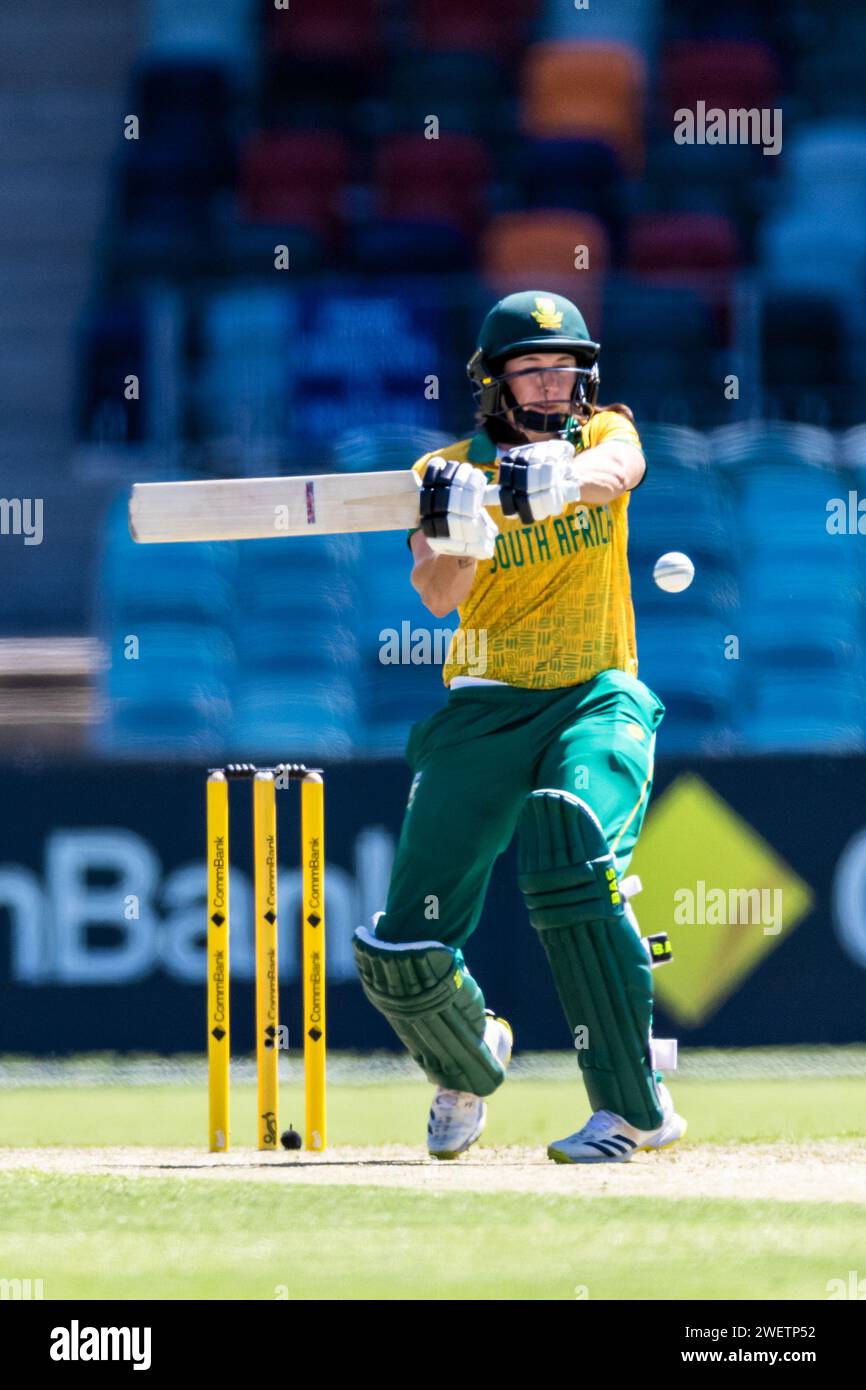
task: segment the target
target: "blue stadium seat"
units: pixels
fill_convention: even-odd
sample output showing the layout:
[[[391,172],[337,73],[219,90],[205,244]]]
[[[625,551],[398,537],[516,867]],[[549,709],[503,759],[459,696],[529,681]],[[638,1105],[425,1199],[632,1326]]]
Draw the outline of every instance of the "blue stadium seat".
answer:
[[[665,125],[663,138],[650,143],[644,185],[653,189],[655,204],[673,211],[713,213],[733,218],[745,241],[750,242],[759,208],[757,189],[765,175],[767,158],[762,155],[760,146],[733,143],[720,145],[678,144],[668,137],[669,126]]]
[[[164,616],[177,621],[220,621],[232,604],[237,560],[237,549],[230,544],[171,544],[159,546],[139,546],[132,540],[128,527],[128,495],[125,489],[116,496],[107,513],[100,559],[100,580],[97,591],[103,610],[113,620],[132,613],[154,618]]]
[[[744,464],[737,477],[737,498],[740,509],[740,525],[742,534],[762,543],[768,550],[789,551],[801,544],[812,552],[806,558],[818,562],[822,555],[842,560],[839,537],[827,535],[827,502],[833,497],[843,495],[843,484],[835,471],[784,465]]]
[[[666,708],[667,718],[660,728],[659,738],[664,749],[690,752],[711,751],[730,741],[735,722],[735,694],[738,677],[737,662],[725,658],[725,630],[716,619],[678,618],[674,621],[653,618],[642,621],[637,635],[639,676],[660,697]]]
[[[250,756],[288,756],[347,757],[359,743],[359,656],[355,622],[357,541],[352,537],[316,538],[262,542],[243,549],[240,563],[235,630],[238,658],[232,730],[238,749],[250,747]]]
[[[604,391],[606,399],[625,401],[640,419],[674,422],[687,421],[691,410],[719,413],[718,395],[708,395],[716,348],[716,330],[710,310],[695,291],[679,287],[664,287],[621,278],[606,287],[602,323],[606,366]],[[653,342],[653,351],[647,351],[646,343]]]
[[[206,352],[192,392],[198,406],[200,430],[204,438],[233,439],[248,447],[252,441],[278,443],[288,435],[291,403],[290,344],[297,325],[297,307],[295,298],[269,287],[225,289],[210,295],[203,308],[200,328]]]
[[[647,478],[632,497],[629,508],[629,554],[636,598],[643,614],[667,614],[670,618],[715,610],[730,610],[736,599],[735,569],[736,563],[735,524],[726,489],[717,476],[709,470],[666,464],[649,455]],[[668,551],[680,551],[689,556],[695,566],[695,578],[690,588],[672,596],[658,589],[651,576],[657,559]]]
[[[473,266],[475,257],[473,245],[466,234],[443,218],[441,224],[430,220],[392,218],[372,221],[358,228],[353,240],[352,259],[355,267],[363,273],[404,274],[465,271]]]
[[[350,612],[337,619],[320,608],[302,614],[246,615],[236,630],[236,638],[239,669],[251,673],[317,671],[350,672],[358,663],[358,641],[353,627],[348,625],[352,617]]]
[[[234,64],[251,55],[256,35],[257,0],[185,0],[179,5],[176,0],[147,0],[146,11],[147,50],[152,55],[187,56],[191,55],[217,57]]]
[[[850,209],[834,207],[832,202],[822,199],[810,207],[785,210],[766,220],[759,231],[759,259],[767,282],[775,288],[784,285],[798,290],[819,289],[835,296],[844,312],[850,308],[850,288],[852,284],[862,284],[866,270],[866,230],[859,219],[851,220]],[[815,245],[821,245],[821,255],[815,255]]]
[[[155,695],[152,700],[116,701],[107,725],[98,727],[94,735],[94,751],[118,757],[157,757],[173,754],[197,759],[213,759],[221,755],[225,746],[228,712],[224,703],[207,692],[186,690],[176,697]]]
[[[492,54],[471,52],[431,52],[415,51],[409,63],[401,54],[392,64],[379,124],[380,132],[405,133],[424,129],[425,120],[433,113],[439,118],[440,130],[479,135],[491,138],[503,134],[513,123],[513,98],[507,72]]]
[[[188,565],[183,583],[178,583],[170,567],[162,568],[156,561],[153,574],[147,576],[146,581],[138,591],[130,584],[106,596],[112,623],[127,627],[163,618],[181,622],[197,622],[207,624],[227,618],[232,602],[232,592],[228,577],[205,567],[197,572]]]
[[[625,178],[621,159],[614,147],[601,139],[587,137],[580,139],[524,139],[515,149],[513,155],[515,171],[525,205],[531,207],[565,207],[594,212],[604,220],[615,211],[610,192]]]
[[[316,757],[333,760],[350,756],[359,745],[359,725],[356,685],[350,678],[331,673],[323,677],[301,673],[291,676],[287,673],[281,677],[254,675],[240,680],[236,689],[231,734],[232,745],[254,758],[270,757],[289,760]]]
[[[402,470],[409,469],[423,455],[443,448],[454,442],[454,437],[440,430],[423,428],[419,426],[386,424],[368,429],[347,429],[340,434],[333,447],[333,466],[337,471],[354,472],[379,471],[389,469]]]
[[[445,703],[447,692],[442,684],[440,673],[433,667],[369,669],[365,690],[366,718],[363,733],[363,753],[375,757],[403,757],[413,724],[430,716]]]
[[[730,698],[737,678],[737,662],[725,658],[726,628],[717,619],[683,618],[673,622],[657,619],[644,620],[637,636],[641,677],[664,698],[664,690],[696,693],[721,698]]]
[[[723,426],[709,432],[708,441],[713,465],[721,469],[731,470],[735,480],[745,464],[765,463],[772,466],[782,465],[832,467],[836,456],[833,435],[827,430],[818,425],[759,420]]]
[[[854,361],[857,325],[836,296],[823,291],[784,288],[776,292],[768,289],[763,296],[760,312],[761,354],[761,376],[767,412],[783,417],[820,419],[829,425],[844,425],[861,418],[862,406]],[[809,324],[808,333],[803,332],[803,324]]]
[[[658,465],[674,468],[702,470],[705,475],[709,470],[711,461],[707,434],[697,430],[669,424],[649,423],[640,427],[641,442],[648,462],[648,467],[654,471]],[[648,480],[643,486],[648,486]]]
[[[239,351],[205,363],[195,388],[201,434],[206,439],[217,441],[232,441],[241,452],[249,444],[267,444],[276,449],[290,432],[290,381],[288,361],[285,355],[266,357],[248,356]]]
[[[138,684],[182,681],[191,674],[209,675],[224,679],[231,673],[235,658],[234,645],[224,628],[215,624],[166,620],[151,620],[138,624],[133,635],[135,639],[134,656],[128,657],[126,653],[132,649],[126,633],[114,632],[109,649],[111,664],[108,678],[111,684],[119,683],[131,694]]]
[[[813,640],[829,642],[838,654],[854,650],[860,643],[863,624],[863,577],[853,562],[837,570],[817,568],[798,562],[797,556],[783,557],[767,554],[760,563],[747,566],[742,575],[742,592],[748,599],[736,626],[745,647],[756,656],[755,643],[759,649],[766,643],[772,648],[779,642],[789,642],[794,649]]]
[[[785,143],[785,178],[786,192],[791,204],[814,209],[814,188],[820,185],[822,192],[822,204],[832,204],[862,218],[866,212],[866,121],[829,119],[799,125]]]
[[[640,344],[645,361],[649,356],[642,345],[652,337],[656,348],[666,352],[684,353],[694,351],[705,352],[712,343],[712,324],[706,307],[695,292],[679,287],[666,287],[647,285],[635,280],[621,280],[609,287],[606,295],[604,312],[605,348],[610,351],[634,350]]]
[[[402,533],[373,533],[361,537],[360,596],[357,625],[362,667],[365,748],[376,756],[401,755],[412,724],[432,713],[443,704],[446,694],[441,677],[441,662],[412,662],[412,655],[429,655],[443,659],[447,646],[444,634],[458,626],[457,612],[438,620],[427,611],[410,582],[412,557]],[[399,664],[383,663],[382,655],[392,655],[389,644],[395,645],[402,659]]]
[[[643,548],[630,546],[630,568],[632,583],[632,596],[635,610],[638,636],[646,619],[660,619],[678,624],[681,619],[704,619],[736,611],[740,592],[735,573],[725,566],[708,566],[705,561],[699,561],[692,584],[681,593],[671,594],[659,588],[653,578],[653,567],[660,553],[657,549],[650,551]]]
[[[297,301],[293,296],[270,287],[233,287],[212,293],[204,305],[202,316],[202,334],[207,356],[218,359],[227,353],[245,352],[264,359],[275,353],[283,354],[288,351],[297,323]]]
[[[358,538],[353,536],[335,537],[300,537],[256,542],[254,546],[242,547],[239,566],[237,596],[237,618],[240,623],[249,615],[283,617],[290,619],[309,615],[319,619],[324,612],[351,615],[356,601],[356,559],[358,552]]]
[[[796,615],[788,610],[789,627],[782,626],[773,611],[750,614],[742,635],[741,660],[759,667],[764,678],[769,678],[775,671],[796,674],[846,672],[860,669],[862,662],[860,636],[855,614],[830,612]]]
[[[550,40],[607,40],[618,41],[642,50],[649,56],[657,47],[662,8],[655,0],[617,0],[616,5],[588,5],[580,9],[571,4],[563,4],[558,0],[543,0],[536,22],[535,33],[538,38]]]
[[[452,629],[457,626],[458,618],[456,611],[445,619],[434,619],[409,581],[413,559],[403,533],[371,533],[362,538],[360,577],[360,600],[356,623],[362,654],[366,657],[378,652],[381,645],[380,632],[387,630],[402,633],[406,623],[409,631],[428,632],[447,626]]]
[[[114,629],[107,643],[110,663],[99,684],[105,711],[104,719],[94,732],[94,744],[102,752],[152,754],[188,750],[190,755],[218,751],[227,732],[231,711],[230,685],[233,677],[235,652],[224,629],[199,621],[145,621],[135,626],[136,652],[134,659],[127,659],[129,630],[122,623]]]
[[[764,752],[822,751],[829,753],[862,751],[866,744],[864,733],[864,702],[860,674],[822,671],[813,675],[785,674],[775,671],[757,675],[754,683],[750,701],[742,719],[742,734],[746,749]]]
[[[229,545],[193,545],[137,546],[130,537],[127,522],[127,497],[125,492],[117,497],[108,512],[99,569],[97,626],[111,660],[101,679],[100,692],[105,704],[105,716],[94,732],[94,745],[101,751],[152,753],[188,749],[191,754],[220,748],[230,717],[230,688],[236,655],[226,626],[234,599],[235,548]],[[133,650],[129,638],[137,641],[137,656],[129,660]]]

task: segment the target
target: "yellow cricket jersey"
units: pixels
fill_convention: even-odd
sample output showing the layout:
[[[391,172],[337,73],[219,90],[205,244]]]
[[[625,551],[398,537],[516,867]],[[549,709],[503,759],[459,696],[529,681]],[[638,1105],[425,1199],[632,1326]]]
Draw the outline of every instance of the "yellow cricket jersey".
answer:
[[[606,504],[570,503],[562,515],[526,526],[517,518],[505,519],[497,506],[488,510],[500,529],[493,559],[478,562],[474,584],[459,613],[460,625],[452,639],[442,675],[446,686],[457,676],[471,675],[532,689],[555,689],[583,683],[602,671],[613,667],[637,676],[635,628],[627,554],[629,492]],[[468,462],[483,470],[488,481],[497,481],[499,465],[495,444],[483,432],[423,456],[413,467],[421,473],[433,456]],[[608,439],[622,438],[640,447],[640,439],[632,423],[618,412],[600,411],[581,427],[584,449]]]

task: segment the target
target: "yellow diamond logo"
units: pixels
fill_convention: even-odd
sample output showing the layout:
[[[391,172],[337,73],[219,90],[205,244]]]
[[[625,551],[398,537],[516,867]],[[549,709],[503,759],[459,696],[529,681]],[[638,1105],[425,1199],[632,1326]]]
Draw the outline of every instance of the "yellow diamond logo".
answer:
[[[644,887],[635,905],[643,934],[669,932],[673,949],[674,962],[653,974],[656,995],[667,1011],[681,1023],[694,1027],[706,1021],[812,909],[813,890],[740,815],[699,776],[685,773],[673,782],[650,810],[629,870],[640,875]]]

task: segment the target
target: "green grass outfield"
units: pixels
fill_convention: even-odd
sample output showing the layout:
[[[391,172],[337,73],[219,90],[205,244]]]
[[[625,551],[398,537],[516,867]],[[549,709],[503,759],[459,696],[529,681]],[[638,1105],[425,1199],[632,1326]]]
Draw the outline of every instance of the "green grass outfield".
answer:
[[[689,1138],[676,1151],[647,1157],[639,1186],[617,1195],[580,1195],[577,1170],[544,1165],[541,1174],[565,1174],[567,1192],[533,1191],[530,1167],[525,1191],[432,1190],[422,1162],[414,1189],[365,1184],[296,1185],[235,1177],[126,1176],[74,1172],[0,1171],[0,1278],[42,1278],[46,1298],[289,1298],[532,1299],[825,1298],[828,1279],[866,1278],[866,1203],[734,1198],[690,1195],[686,1173],[682,1197],[653,1195],[653,1165],[669,1163],[690,1146],[779,1144],[810,1162],[810,1141],[847,1141],[847,1154],[859,1151],[866,1171],[866,1132],[866,1049],[826,1049],[821,1052],[694,1054],[671,1081],[678,1107],[689,1119]],[[200,1065],[171,1069],[100,1062],[47,1069],[0,1059],[3,1146],[28,1149],[127,1146],[204,1149],[206,1098]],[[413,1145],[421,1157],[430,1087],[398,1067],[379,1075],[363,1063],[341,1067],[337,1058],[329,1093],[329,1138],[337,1146]],[[587,1113],[584,1090],[566,1063],[518,1070],[492,1102],[483,1145],[537,1147],[582,1125]],[[254,1086],[243,1080],[234,1089],[232,1126],[235,1143],[249,1147],[254,1131]],[[303,1128],[302,1088],[297,1079],[283,1086],[281,1122]]]

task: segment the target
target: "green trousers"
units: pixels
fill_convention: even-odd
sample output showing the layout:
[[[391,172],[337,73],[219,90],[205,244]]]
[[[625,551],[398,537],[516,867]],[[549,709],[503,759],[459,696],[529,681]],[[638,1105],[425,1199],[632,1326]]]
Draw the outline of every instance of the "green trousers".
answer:
[[[445,707],[412,729],[406,752],[414,776],[393,867],[385,913],[376,927],[377,937],[392,944],[434,939],[461,949],[478,923],[494,862],[510,843],[525,798],[533,789],[550,788],[574,793],[592,807],[614,856],[618,877],[625,872],[637,841],[652,788],[655,734],[665,706],[644,683],[617,669],[605,670],[583,685],[549,691],[490,686],[464,687],[450,693]]]

